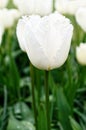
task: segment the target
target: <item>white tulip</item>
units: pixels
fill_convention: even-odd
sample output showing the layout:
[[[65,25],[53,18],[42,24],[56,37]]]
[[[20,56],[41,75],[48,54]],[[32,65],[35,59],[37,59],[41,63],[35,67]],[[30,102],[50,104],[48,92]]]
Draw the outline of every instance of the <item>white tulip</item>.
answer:
[[[8,2],[8,0],[0,0],[0,8],[3,8],[7,6]]]
[[[68,4],[68,0],[56,0],[55,5],[56,10],[60,12],[61,13],[66,13],[66,5]]]
[[[0,24],[4,26],[4,28],[8,28],[12,26],[13,26],[14,23],[16,19],[18,19],[20,15],[19,11],[15,9],[8,9],[4,8],[6,9],[1,9],[0,12]]]
[[[0,46],[1,44],[4,31],[4,28],[1,24],[0,27]]]
[[[49,16],[41,17],[38,15],[33,15],[29,17],[23,17],[23,18],[19,20],[17,27],[17,35],[21,49],[25,51],[26,51],[27,54],[32,64],[36,67],[40,69],[49,70],[60,67],[66,60],[68,56],[69,51],[71,43],[71,40],[73,32],[73,27],[70,23],[69,19],[66,18],[57,12],[50,14]]]
[[[82,65],[86,65],[86,43],[81,43],[79,47],[76,47],[76,58],[78,62]]]
[[[3,8],[5,9],[1,9],[0,12],[0,43],[1,45],[3,35],[6,28],[9,28],[13,26],[16,19],[17,20],[20,16],[20,12],[18,10],[14,9],[9,9]]]
[[[76,15],[75,15],[77,23],[79,24],[82,29],[86,32],[86,8],[80,8],[76,13]]]
[[[55,3],[56,10],[58,10],[60,12],[66,14],[64,13],[68,14],[75,15],[76,11],[81,7],[86,7],[86,0],[56,0],[56,5]]]
[[[52,12],[52,8],[53,0],[12,0],[14,1],[14,5],[15,4],[22,14],[27,14],[25,15],[30,14],[35,14],[46,15]]]

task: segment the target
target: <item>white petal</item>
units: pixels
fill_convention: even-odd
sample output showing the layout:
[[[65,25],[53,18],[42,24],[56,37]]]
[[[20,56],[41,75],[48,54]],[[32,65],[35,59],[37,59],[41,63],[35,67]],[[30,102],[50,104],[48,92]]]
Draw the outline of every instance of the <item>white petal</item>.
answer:
[[[26,17],[24,17],[23,20],[20,19],[17,25],[17,35],[20,47],[23,51],[26,51],[25,46],[26,42],[25,37],[26,33],[25,30],[26,22],[29,22],[27,20],[29,19]]]
[[[0,8],[3,8],[7,6],[8,2],[8,0],[0,0]]]
[[[73,28],[71,24],[70,26],[65,28],[65,30],[63,30],[62,34],[63,32],[62,36],[63,34],[62,43],[62,44],[58,51],[57,52],[56,56],[54,60],[54,65],[56,62],[56,66],[60,67],[60,66],[64,64],[67,59],[69,52],[71,44],[71,41],[73,33]]]
[[[34,32],[33,33],[31,29],[30,31],[30,27],[28,31],[26,34],[26,39],[27,45],[24,47],[26,47],[26,51],[29,58],[32,64],[36,67],[42,69],[48,69],[49,63],[49,59],[46,55],[44,51],[44,47],[43,49],[38,40],[39,39],[36,39]]]

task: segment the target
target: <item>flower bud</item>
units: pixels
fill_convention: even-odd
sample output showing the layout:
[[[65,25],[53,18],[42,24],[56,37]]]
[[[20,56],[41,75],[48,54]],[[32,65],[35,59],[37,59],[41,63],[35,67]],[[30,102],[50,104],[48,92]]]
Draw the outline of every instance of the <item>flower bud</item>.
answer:
[[[0,12],[0,24],[3,25],[4,28],[8,28],[12,26],[13,26],[14,23],[16,19],[18,19],[20,16],[20,14],[18,10],[14,9],[9,9],[3,8],[5,9],[1,9]]]
[[[76,16],[75,14],[76,18],[76,20],[77,22],[84,31],[86,32],[86,8],[81,8],[76,12]]]
[[[86,43],[81,43],[79,47],[76,47],[76,58],[78,62],[82,65],[86,65]]]

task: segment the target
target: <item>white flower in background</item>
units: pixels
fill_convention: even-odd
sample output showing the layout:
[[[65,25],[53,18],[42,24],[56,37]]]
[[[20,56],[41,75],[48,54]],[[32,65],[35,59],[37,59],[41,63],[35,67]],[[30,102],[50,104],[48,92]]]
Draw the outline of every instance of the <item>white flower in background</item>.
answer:
[[[4,28],[1,24],[0,27],[0,46],[1,44],[4,31]]]
[[[69,19],[66,18],[57,12],[50,14],[49,16],[41,17],[38,15],[33,15],[29,17],[26,16],[19,20],[17,27],[17,35],[21,49],[25,51],[26,51],[27,54],[32,64],[36,67],[40,69],[49,70],[60,67],[66,60],[68,56],[69,51],[71,43],[71,40],[73,32],[73,27],[70,23]]]
[[[76,58],[78,62],[82,65],[86,65],[86,43],[81,43],[79,47],[76,48]]]
[[[65,13],[69,14],[74,15],[79,8],[82,7],[86,7],[86,0],[56,0],[56,5],[55,3],[56,10],[58,10],[60,12],[65,14]]]
[[[82,29],[86,32],[86,8],[80,8],[76,13],[76,15],[75,15],[77,23],[79,24]]]
[[[42,15],[46,15],[52,12],[52,8],[53,0],[13,0],[13,1],[16,6],[20,11],[22,14],[38,14],[44,16]]]
[[[12,26],[13,26],[13,25],[16,19],[17,20],[20,16],[20,14],[18,10],[14,9],[9,9],[3,8],[5,9],[1,9],[0,12],[0,24],[4,26],[4,28],[8,28]]]
[[[60,12],[61,13],[67,13],[66,9],[66,5],[67,5],[69,0],[56,0],[55,6],[56,10]]]
[[[0,8],[3,8],[7,6],[9,0],[0,0]]]
[[[15,20],[17,20],[20,16],[20,12],[18,10],[14,9],[9,9],[3,8],[5,9],[1,9],[0,12],[0,45],[2,41],[3,34],[6,28],[9,28],[14,25]]]

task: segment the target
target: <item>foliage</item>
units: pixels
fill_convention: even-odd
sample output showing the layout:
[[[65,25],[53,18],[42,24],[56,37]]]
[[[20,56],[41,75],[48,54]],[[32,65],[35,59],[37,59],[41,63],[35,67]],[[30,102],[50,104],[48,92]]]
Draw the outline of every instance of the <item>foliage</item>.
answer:
[[[0,130],[35,130],[34,123],[33,111],[32,102],[31,82],[30,69],[30,64],[28,58],[26,54],[20,50],[16,36],[15,31],[16,33],[15,27],[16,29],[16,22],[13,28],[6,30],[4,35],[2,44],[0,47]],[[51,124],[52,130],[86,130],[86,69],[85,67],[78,64],[75,57],[75,49],[78,44],[82,41],[86,42],[85,34],[81,29],[76,23],[74,17],[66,16],[70,18],[75,28],[70,53],[68,59],[64,65],[61,68],[51,71],[49,75],[49,91],[50,97],[49,95],[50,101],[50,109],[49,113],[51,118]],[[44,72],[34,68],[34,74],[35,94],[35,98],[37,110],[38,130],[46,130],[46,119],[45,106],[44,85]]]

